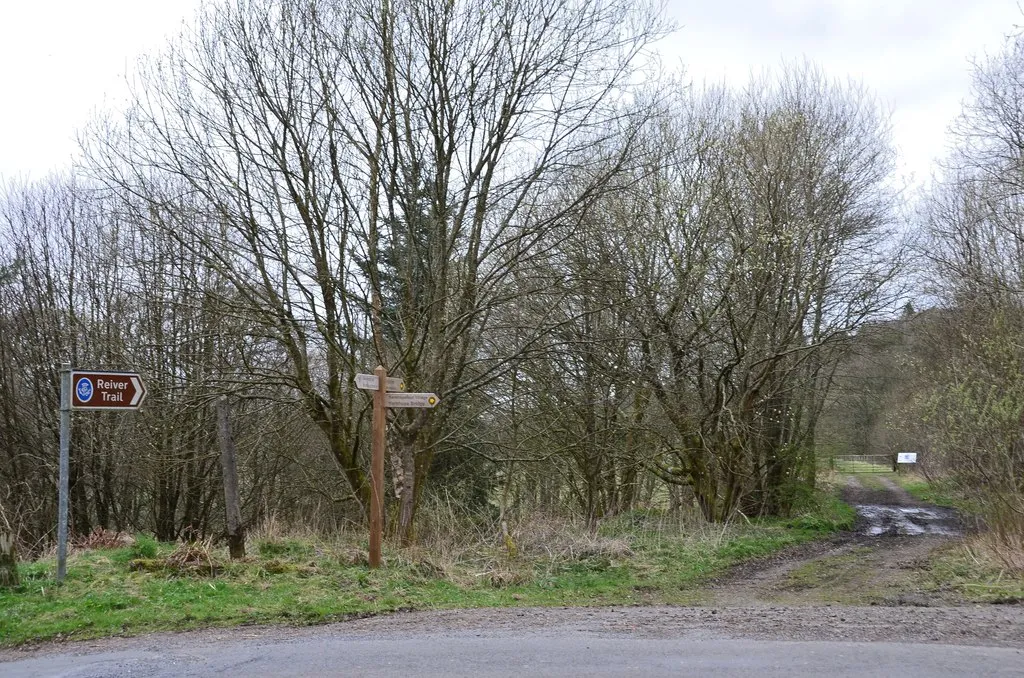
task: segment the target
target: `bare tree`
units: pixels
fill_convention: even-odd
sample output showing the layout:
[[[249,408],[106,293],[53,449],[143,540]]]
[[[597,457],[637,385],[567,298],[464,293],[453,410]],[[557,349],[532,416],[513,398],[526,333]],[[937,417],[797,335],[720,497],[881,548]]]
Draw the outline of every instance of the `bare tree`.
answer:
[[[455,425],[449,420],[462,397],[501,375],[523,346],[501,354],[485,352],[496,310],[527,293],[544,294],[542,283],[510,285],[513,272],[528,268],[540,237],[574,215],[576,205],[594,198],[629,156],[627,143],[615,158],[593,156],[602,139],[620,131],[636,69],[648,44],[662,34],[662,23],[648,5],[625,2],[510,0],[503,2],[306,2],[295,0],[247,0],[205,13],[197,30],[141,71],[135,104],[125,122],[93,137],[93,165],[108,185],[146,205],[138,216],[166,226],[230,283],[260,324],[260,332],[280,342],[288,364],[268,377],[290,387],[329,439],[332,453],[363,507],[369,504],[358,421],[367,401],[351,387],[352,374],[378,361],[404,376],[411,387],[437,391],[443,400],[438,411],[394,414],[394,486],[400,500],[398,529],[405,541],[412,539],[415,510],[436,450]],[[551,197],[565,168],[591,169],[571,200]],[[543,318],[523,340],[525,345],[543,334]],[[182,209],[200,210],[186,219]]]
[[[898,295],[892,284],[903,256],[889,238],[893,198],[887,184],[893,160],[884,117],[869,97],[858,88],[831,82],[811,67],[786,68],[778,78],[757,78],[742,96],[713,90],[682,103],[681,123],[662,146],[670,150],[651,172],[651,210],[639,214],[637,226],[650,244],[635,249],[633,262],[649,384],[680,436],[657,469],[664,479],[690,484],[707,519],[725,520],[734,512],[779,514],[790,510],[798,485],[814,484],[814,431],[838,350],[863,321],[893,305]]]
[[[1024,307],[1024,173],[1024,37],[1010,36],[1002,51],[974,63],[973,93],[952,129],[953,149],[923,206],[923,219],[928,235],[923,255],[930,264],[930,283],[943,308],[932,311],[935,321],[926,326],[922,342],[939,360],[919,359],[911,373],[919,390],[905,410],[901,428],[914,428],[927,443],[935,469],[951,477],[981,505],[999,550],[1015,568],[1021,566],[1019,554],[1024,535],[1024,395],[1018,369],[1024,357],[1020,349],[1024,328],[1020,321]],[[927,427],[913,427],[911,422],[920,417],[929,423]]]

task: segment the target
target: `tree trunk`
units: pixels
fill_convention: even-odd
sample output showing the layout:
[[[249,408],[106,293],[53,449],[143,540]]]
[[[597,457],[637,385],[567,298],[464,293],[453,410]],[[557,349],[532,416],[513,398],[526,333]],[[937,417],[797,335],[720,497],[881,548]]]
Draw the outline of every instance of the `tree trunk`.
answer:
[[[17,566],[17,557],[14,540],[14,536],[11,532],[0,531],[0,588],[17,586],[20,584]]]
[[[418,499],[416,486],[419,481],[416,471],[415,442],[403,440],[400,445],[401,479],[401,493],[399,497],[399,512],[397,530],[402,546],[411,546],[415,540],[414,523]],[[396,489],[399,485],[396,480]]]
[[[237,471],[235,446],[231,432],[228,406],[226,398],[221,397],[216,404],[218,438],[221,450],[221,461],[225,499],[227,533],[230,556],[231,560],[245,558],[244,531],[241,514]]]

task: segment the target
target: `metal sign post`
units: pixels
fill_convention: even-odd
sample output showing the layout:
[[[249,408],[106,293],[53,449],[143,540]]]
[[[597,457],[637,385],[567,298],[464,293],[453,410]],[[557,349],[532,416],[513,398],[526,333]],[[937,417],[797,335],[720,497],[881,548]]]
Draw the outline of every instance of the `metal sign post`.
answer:
[[[71,406],[71,363],[62,363],[60,370],[59,444],[59,488],[58,521],[57,582],[63,582],[66,573],[69,489],[69,457]]]
[[[57,581],[62,582],[66,575],[69,499],[69,462],[71,410],[138,410],[145,398],[147,390],[139,374],[126,372],[88,371],[73,371],[71,364],[64,362],[60,366],[59,457]]]
[[[370,477],[370,507],[369,564],[372,569],[380,566],[383,528],[383,496],[384,461],[386,441],[386,408],[432,408],[440,401],[434,393],[400,393],[406,386],[400,378],[388,378],[386,370],[383,366],[378,366],[374,371],[374,375],[359,374],[355,375],[356,386],[366,390],[373,390],[372,443]]]

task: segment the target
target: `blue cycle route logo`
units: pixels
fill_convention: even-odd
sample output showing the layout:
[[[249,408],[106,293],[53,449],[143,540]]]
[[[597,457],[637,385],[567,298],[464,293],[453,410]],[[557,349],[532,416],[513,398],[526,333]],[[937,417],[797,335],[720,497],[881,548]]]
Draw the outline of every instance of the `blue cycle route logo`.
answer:
[[[76,384],[76,395],[81,402],[87,402],[92,398],[94,391],[92,383],[90,379],[83,376]]]

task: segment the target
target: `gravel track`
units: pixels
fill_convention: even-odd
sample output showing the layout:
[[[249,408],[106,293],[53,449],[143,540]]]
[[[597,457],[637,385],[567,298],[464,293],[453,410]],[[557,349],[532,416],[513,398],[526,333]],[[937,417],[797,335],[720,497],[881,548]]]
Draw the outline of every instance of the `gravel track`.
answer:
[[[1024,650],[1024,606],[991,606],[926,608],[896,607],[800,606],[710,607],[511,608],[410,612],[313,627],[256,627],[153,634],[132,638],[111,638],[0,651],[0,662],[63,654],[86,656],[104,652],[186,652],[191,648],[222,644],[318,641],[331,638],[366,639],[480,637],[626,637],[642,639],[827,641],[912,643],[1013,648]]]

